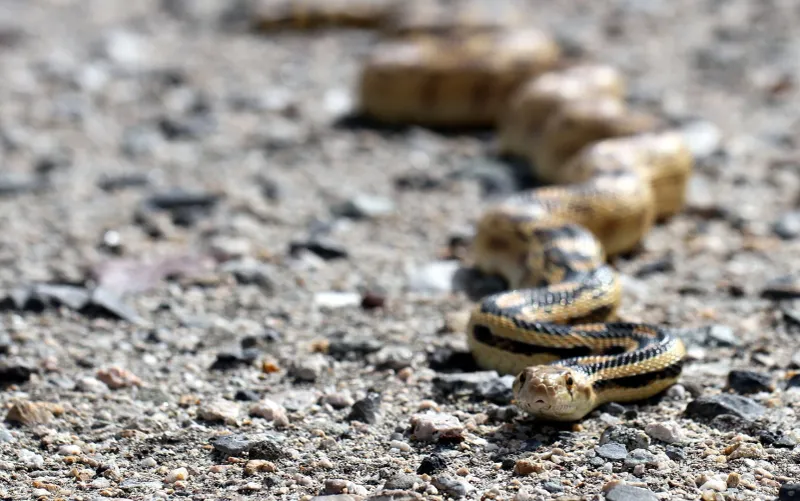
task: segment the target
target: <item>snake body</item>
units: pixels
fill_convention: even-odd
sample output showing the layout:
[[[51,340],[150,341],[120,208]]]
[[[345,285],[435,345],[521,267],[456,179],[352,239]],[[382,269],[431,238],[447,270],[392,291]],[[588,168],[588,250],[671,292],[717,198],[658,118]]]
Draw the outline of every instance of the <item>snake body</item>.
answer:
[[[384,122],[443,126],[488,125],[497,128],[499,151],[527,158],[540,179],[553,185],[521,193],[491,205],[480,218],[471,250],[476,269],[504,277],[510,290],[485,297],[472,311],[467,330],[468,344],[479,366],[517,376],[513,386],[515,404],[539,418],[566,421],[581,419],[603,402],[642,400],[663,391],[679,378],[685,353],[683,342],[658,325],[616,322],[616,313],[622,292],[618,275],[606,262],[608,257],[634,249],[656,221],[679,212],[694,159],[680,135],[669,131],[654,117],[627,107],[624,78],[612,67],[596,64],[564,64],[558,45],[542,32],[518,25],[520,18],[486,2],[468,1],[460,3],[410,2],[398,10],[385,1],[345,0],[293,0],[285,10],[272,9],[261,21],[261,29],[291,25],[301,28],[327,23],[377,27],[385,37],[365,59],[359,81],[361,112]]]

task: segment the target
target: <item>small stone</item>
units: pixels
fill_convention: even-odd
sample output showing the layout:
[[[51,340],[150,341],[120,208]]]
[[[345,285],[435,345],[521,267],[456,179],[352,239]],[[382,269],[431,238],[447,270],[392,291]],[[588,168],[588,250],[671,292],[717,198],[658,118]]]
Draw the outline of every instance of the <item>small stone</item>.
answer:
[[[545,490],[551,493],[556,493],[561,492],[564,490],[563,486],[559,483],[553,481],[543,482],[542,486]]]
[[[395,206],[393,202],[386,198],[378,196],[363,194],[359,194],[339,205],[332,208],[332,212],[337,216],[355,219],[373,219],[383,217],[393,213],[395,210]]]
[[[452,498],[459,499],[467,496],[468,492],[472,489],[469,484],[462,480],[445,475],[440,475],[432,479],[431,482],[439,491]]]
[[[63,456],[75,456],[81,454],[81,448],[76,445],[63,445],[58,449],[57,454]]]
[[[10,431],[3,426],[0,426],[0,444],[5,443],[12,443],[16,441],[15,437],[12,435]]]
[[[411,419],[412,431],[413,435],[417,440],[424,441],[459,441],[463,440],[463,426],[456,417],[445,413],[424,413],[413,415]]]
[[[744,442],[740,442],[728,448],[726,448],[725,453],[728,457],[729,460],[732,460],[744,458],[758,459],[764,457],[764,450],[760,443]]]
[[[227,456],[239,456],[249,451],[250,449],[257,441],[243,434],[230,434],[216,437],[212,439],[211,444],[215,450]]]
[[[719,478],[710,478],[699,487],[700,491],[707,491],[709,490],[719,492],[724,492],[727,488],[727,484],[723,479]]]
[[[109,387],[104,383],[96,378],[92,377],[84,377],[77,381],[77,388],[81,391],[89,393],[104,394],[109,392]]]
[[[728,387],[740,394],[749,394],[763,392],[770,392],[774,390],[772,379],[769,374],[761,373],[753,371],[743,370],[732,370],[728,376]]]
[[[44,458],[40,455],[26,449],[20,449],[17,453],[18,461],[25,467],[31,469],[41,469],[44,465]]]
[[[92,291],[91,300],[89,304],[82,309],[82,313],[92,317],[104,316],[127,321],[134,324],[140,325],[145,323],[136,310],[125,302],[120,295],[102,286],[96,288]]]
[[[447,465],[446,459],[439,454],[435,453],[423,458],[417,470],[417,474],[432,474],[446,469]]]
[[[133,69],[142,67],[148,59],[149,51],[147,45],[142,37],[134,33],[126,31],[115,31],[106,36],[96,47],[96,53],[108,59],[117,65],[125,69]]]
[[[96,374],[97,379],[103,382],[111,389],[116,389],[133,386],[141,386],[142,382],[140,378],[126,369],[119,367],[110,367],[108,368],[98,370]]]
[[[792,211],[782,214],[779,218],[773,225],[773,231],[776,235],[785,240],[791,240],[800,236],[800,211]]]
[[[728,488],[734,488],[738,487],[739,484],[741,479],[741,475],[739,473],[735,472],[730,472],[726,480],[726,484]]]
[[[6,421],[19,423],[29,427],[48,423],[55,417],[64,413],[64,409],[61,405],[47,402],[22,401],[18,401],[11,406],[6,415]]]
[[[314,294],[313,302],[317,307],[329,309],[335,309],[360,306],[361,302],[361,294],[353,292],[327,291],[325,292],[318,292]]]
[[[364,496],[368,493],[365,488],[350,481],[343,479],[330,479],[325,481],[325,486],[322,493],[324,495],[333,495],[347,493],[356,496]]]
[[[236,260],[229,261],[222,265],[221,271],[233,275],[237,282],[243,285],[256,285],[263,291],[268,294],[272,294],[276,287],[273,278],[275,271],[272,265],[251,259]]]
[[[674,461],[682,461],[686,459],[686,454],[682,448],[668,445],[665,449],[665,452],[668,458]]]
[[[220,371],[231,370],[240,367],[247,367],[253,364],[258,358],[261,352],[256,348],[249,348],[238,351],[226,351],[217,353],[216,359],[209,368],[209,370],[216,371]]]
[[[378,422],[380,415],[380,410],[381,396],[377,393],[369,393],[366,397],[355,402],[350,412],[346,418],[347,421],[357,421],[368,424],[374,424]]]
[[[400,473],[388,478],[383,486],[383,490],[412,490],[424,483],[419,476],[410,474],[404,474]],[[429,474],[443,469],[446,467],[446,463],[444,466],[435,468],[424,472]],[[423,458],[423,465],[425,460],[429,458]],[[441,461],[444,462],[443,458],[440,457]],[[421,464],[419,468],[423,468]]]
[[[778,496],[779,501],[791,501],[800,500],[800,483],[794,482],[788,482],[780,486]]]
[[[24,362],[18,361],[5,360],[5,361],[0,362],[0,387],[11,385],[21,385],[29,381],[32,374],[38,372],[35,367]]]
[[[460,262],[454,261],[439,261],[433,262],[412,270],[408,274],[408,287],[412,292],[425,293],[444,293],[453,291],[456,274],[460,267]]]
[[[210,253],[219,261],[228,261],[234,259],[241,259],[246,257],[252,253],[253,249],[252,243],[248,240],[244,238],[237,238],[222,235],[212,238],[208,243]]]
[[[614,425],[606,428],[601,435],[599,442],[600,446],[610,443],[615,443],[623,445],[629,450],[640,449],[647,449],[650,445],[650,439],[646,433],[639,430],[622,425]]]
[[[628,454],[625,446],[618,443],[611,442],[600,446],[595,449],[597,454],[603,458],[616,461],[623,460],[628,456]]]
[[[696,418],[712,418],[724,414],[729,414],[742,419],[750,420],[754,420],[762,416],[767,411],[764,407],[751,399],[742,396],[731,394],[719,394],[710,396],[701,396],[690,402],[687,406],[685,413],[687,417]]]
[[[290,243],[289,250],[289,254],[293,257],[297,257],[301,251],[308,251],[327,261],[349,258],[349,251],[343,246],[327,239],[319,237],[303,241],[294,241]]]
[[[272,473],[277,471],[275,464],[266,460],[260,459],[250,460],[245,464],[244,468],[244,472],[245,476],[250,476],[254,475],[258,473]]]
[[[97,184],[100,189],[107,192],[112,192],[130,188],[147,187],[151,181],[149,176],[145,173],[134,173],[115,175],[104,175],[98,180]]]
[[[188,479],[189,475],[188,471],[185,467],[182,467],[171,470],[166,476],[164,481],[171,484],[175,483],[175,482]]]
[[[331,339],[328,346],[328,355],[337,360],[356,360],[378,351],[384,346],[382,342],[370,336],[344,336],[337,339]]]
[[[700,120],[686,124],[681,127],[681,132],[688,147],[694,157],[699,160],[707,159],[719,150],[721,146],[723,136],[721,130],[716,125],[708,121]]]
[[[646,489],[624,484],[617,484],[610,489],[605,495],[606,501],[658,501],[659,498],[651,491]]]
[[[385,346],[371,357],[371,362],[379,369],[385,369],[400,370],[410,366],[414,355],[413,351],[406,346],[397,345]]]
[[[682,428],[675,421],[665,421],[663,422],[648,424],[645,428],[645,433],[652,438],[659,441],[671,444],[680,443],[686,438]]]
[[[501,376],[495,371],[479,371],[477,372],[469,372],[449,374],[438,374],[433,381],[434,386],[445,395],[452,396],[458,396],[465,395],[470,396],[477,400],[487,400],[499,404],[506,404],[511,401],[514,375]]]
[[[289,455],[285,448],[272,440],[262,440],[252,445],[249,450],[249,459],[262,459],[272,461],[283,459],[289,457]]]
[[[796,299],[800,298],[800,277],[790,275],[777,278],[770,281],[765,285],[761,292],[761,297],[773,300],[781,300]]]
[[[329,367],[329,363],[327,357],[320,353],[316,353],[303,357],[295,361],[290,368],[289,374],[297,380],[311,382],[316,381]]]
[[[625,459],[624,463],[627,468],[634,468],[639,465],[656,466],[658,463],[658,459],[656,455],[644,449],[636,449],[631,451]]]
[[[285,408],[281,405],[269,399],[262,399],[251,406],[249,412],[250,416],[256,416],[261,417],[269,421],[274,422],[276,426],[287,426],[289,422]]]
[[[240,413],[240,406],[235,402],[222,399],[217,399],[209,402],[205,402],[198,408],[197,413],[198,417],[203,420],[215,422],[224,422],[228,424],[236,424]]]
[[[339,392],[331,393],[324,396],[323,401],[328,404],[335,409],[343,409],[351,406],[355,403],[352,397],[345,393]]]

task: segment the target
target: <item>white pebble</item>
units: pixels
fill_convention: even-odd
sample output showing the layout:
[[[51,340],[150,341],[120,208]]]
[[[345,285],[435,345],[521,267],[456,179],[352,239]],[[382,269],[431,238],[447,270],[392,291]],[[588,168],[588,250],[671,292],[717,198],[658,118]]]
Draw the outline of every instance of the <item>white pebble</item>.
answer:
[[[174,483],[178,481],[186,480],[189,476],[188,470],[184,467],[180,467],[169,472],[165,478],[165,483]]]
[[[674,421],[664,421],[666,422],[648,424],[645,429],[646,434],[653,438],[670,444],[682,442],[685,437],[685,435],[681,427]]]
[[[81,453],[81,448],[76,445],[63,445],[58,449],[57,454],[63,456],[72,456],[77,455]]]
[[[410,445],[402,441],[396,440],[392,440],[389,445],[393,448],[403,452],[409,452],[411,449]]]
[[[140,463],[141,466],[148,468],[156,467],[158,463],[157,463],[155,459],[151,457],[148,457],[141,460]]]

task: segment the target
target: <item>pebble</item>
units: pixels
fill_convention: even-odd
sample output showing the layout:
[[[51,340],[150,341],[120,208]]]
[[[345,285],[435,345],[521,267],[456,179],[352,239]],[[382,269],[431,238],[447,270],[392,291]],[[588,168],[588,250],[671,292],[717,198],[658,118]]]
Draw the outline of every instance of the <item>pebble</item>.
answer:
[[[97,43],[96,48],[96,53],[101,56],[106,58],[123,69],[131,70],[142,67],[149,59],[149,50],[146,43],[142,37],[134,33],[127,31],[118,30],[110,33]]]
[[[289,453],[280,445],[273,440],[268,439],[266,440],[262,440],[252,445],[249,450],[249,459],[262,459],[272,461],[283,459],[289,457]]]
[[[656,455],[644,449],[635,449],[630,452],[624,461],[624,465],[628,468],[634,468],[640,465],[655,466],[658,464],[658,459]]]
[[[410,347],[399,345],[391,345],[384,347],[379,351],[370,357],[371,363],[375,365],[379,370],[385,369],[400,370],[410,366],[412,362],[414,354]]]
[[[172,470],[167,474],[164,481],[171,484],[179,481],[188,479],[189,475],[188,471],[185,467],[181,467]]]
[[[343,409],[352,406],[355,402],[352,397],[348,394],[340,392],[326,394],[323,398],[323,401],[335,409]]]
[[[770,280],[763,288],[760,295],[764,298],[774,300],[795,299],[800,298],[800,279],[797,277],[789,275]]]
[[[424,483],[418,475],[405,474],[401,473],[393,476],[386,480],[383,486],[383,490],[412,490]],[[445,468],[443,467],[422,473],[432,473]],[[424,458],[423,461],[428,458]]]
[[[746,370],[732,370],[728,375],[727,383],[729,388],[740,394],[750,394],[762,392],[771,392],[774,388],[770,374]]]
[[[606,501],[658,501],[659,498],[651,491],[643,488],[624,484],[617,484],[607,491],[605,495]]]
[[[260,352],[257,348],[250,348],[246,349],[233,351],[225,351],[217,353],[215,360],[209,368],[209,370],[216,371],[220,371],[231,370],[240,367],[245,367],[249,366],[258,359]]]
[[[675,421],[664,421],[662,422],[648,424],[645,428],[645,433],[653,439],[670,444],[682,443],[685,439],[685,434],[682,428]]]
[[[298,358],[290,367],[289,374],[297,380],[301,381],[312,382],[316,381],[329,366],[329,362],[327,357],[320,353],[315,353],[310,355]]]
[[[800,483],[794,482],[787,482],[780,486],[778,496],[779,501],[791,501],[800,500]]]
[[[679,447],[669,445],[665,448],[665,452],[668,458],[674,461],[682,461],[686,459],[686,455],[683,449]]]
[[[258,473],[273,473],[277,471],[277,469],[274,463],[261,459],[251,459],[245,464],[244,469],[244,474],[249,477]]]
[[[252,446],[258,441],[246,435],[240,434],[231,434],[216,437],[211,440],[211,444],[215,450],[227,456],[239,456],[249,451]]]
[[[447,461],[441,454],[434,453],[423,458],[416,472],[418,474],[431,474],[447,469]]]
[[[349,252],[346,247],[325,238],[319,237],[303,241],[292,241],[289,246],[289,255],[293,257],[297,257],[301,251],[306,251],[310,252],[326,261],[345,259],[349,257]]]
[[[33,452],[26,449],[20,449],[17,454],[18,459],[21,464],[25,467],[31,469],[41,469],[44,465],[44,459],[42,455]]]
[[[791,240],[800,236],[800,211],[791,211],[781,215],[772,227],[774,233],[781,238],[785,240]]]
[[[395,203],[389,199],[384,197],[366,194],[359,194],[336,206],[331,209],[332,213],[337,216],[355,219],[374,219],[384,217],[391,214],[395,211]]]
[[[615,443],[623,445],[629,450],[640,449],[647,449],[650,445],[650,439],[647,433],[640,430],[622,425],[614,425],[606,428],[601,435],[599,442],[600,446],[610,443]]]
[[[377,393],[369,393],[366,397],[355,402],[351,410],[346,419],[348,421],[357,421],[368,424],[373,424],[377,423],[380,417],[380,413],[381,395]]]
[[[510,402],[513,395],[512,388],[514,379],[513,375],[500,376],[496,371],[480,371],[476,372],[469,372],[449,374],[438,374],[433,381],[434,386],[446,396],[456,396],[467,395],[479,400],[487,400],[499,404],[506,404]]]
[[[702,491],[713,490],[711,491],[724,492],[727,488],[727,484],[725,480],[718,478],[711,478],[702,484],[699,488]]]
[[[433,412],[429,413],[416,414],[411,417],[412,432],[415,439],[422,441],[428,441],[432,442],[443,441],[459,441],[464,439],[463,434],[464,428],[457,417],[445,413]]]
[[[431,483],[441,492],[452,498],[459,499],[467,496],[467,495],[472,488],[467,482],[447,475],[440,475],[433,478]]]
[[[124,368],[114,366],[98,370],[96,374],[97,379],[104,383],[111,389],[116,389],[134,386],[141,386],[142,382],[140,378],[128,370]]]
[[[413,269],[407,273],[408,287],[412,292],[425,293],[444,293],[451,292],[454,288],[456,274],[460,267],[459,261],[435,261]]]
[[[263,399],[251,405],[249,412],[250,416],[258,416],[272,422],[277,426],[288,426],[289,422],[285,408],[281,405],[269,399]]]
[[[730,461],[731,460],[746,458],[756,459],[764,457],[764,450],[760,443],[744,442],[740,442],[725,449],[725,453]]]
[[[19,401],[12,404],[6,415],[6,421],[19,423],[29,427],[49,423],[55,417],[64,413],[64,408],[59,404],[55,404],[47,402]]]
[[[253,259],[247,258],[246,259],[226,261],[220,268],[222,272],[231,274],[239,284],[246,285],[256,285],[263,291],[268,294],[275,292],[276,286],[273,277],[275,274],[275,270],[273,266],[267,263],[263,263]]]
[[[63,456],[73,456],[81,454],[81,448],[76,445],[63,445],[58,449],[57,454]]]
[[[29,381],[33,373],[38,372],[36,368],[24,362],[18,361],[5,360],[5,361],[0,362],[0,386],[15,385],[21,385]]]
[[[595,449],[596,453],[603,458],[616,461],[623,460],[628,456],[628,453],[625,446],[618,443],[611,442],[600,446]]]
[[[542,486],[545,490],[551,493],[554,493],[563,492],[564,488],[560,483],[552,481],[548,481],[543,483]]]
[[[202,403],[197,411],[198,417],[203,420],[215,422],[224,422],[230,424],[236,424],[240,413],[240,405],[235,402],[223,399],[216,399],[211,401]]]
[[[0,444],[5,443],[12,443],[16,441],[16,440],[9,430],[5,426],[0,425]]]
[[[762,416],[767,411],[764,407],[751,399],[739,395],[729,394],[718,394],[710,396],[701,396],[690,402],[687,406],[685,411],[686,417],[697,418],[712,418],[724,414],[729,414],[742,419],[750,420],[754,420]]]
[[[313,301],[316,306],[321,308],[334,309],[345,308],[349,307],[360,306],[362,298],[360,293],[355,292],[325,291],[327,292],[315,292]]]
[[[358,485],[351,481],[343,479],[328,479],[330,480],[325,480],[324,487],[322,494],[327,495],[332,495],[346,493],[356,496],[367,496],[367,490],[362,486]]]
[[[354,336],[344,335],[341,337],[330,339],[328,347],[328,355],[336,360],[356,360],[361,359],[370,354],[378,351],[384,346],[381,341],[370,336]]]
[[[722,142],[722,133],[718,126],[709,121],[699,120],[683,125],[680,129],[689,149],[697,160],[703,160],[708,158],[714,154],[720,149]]]

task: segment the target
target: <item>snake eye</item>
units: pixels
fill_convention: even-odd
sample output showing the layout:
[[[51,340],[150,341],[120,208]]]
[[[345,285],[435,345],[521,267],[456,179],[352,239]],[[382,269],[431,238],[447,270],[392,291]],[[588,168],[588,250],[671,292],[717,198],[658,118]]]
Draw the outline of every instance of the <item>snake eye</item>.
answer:
[[[569,387],[573,386],[574,382],[573,378],[571,376],[567,376],[566,379],[566,385]]]

